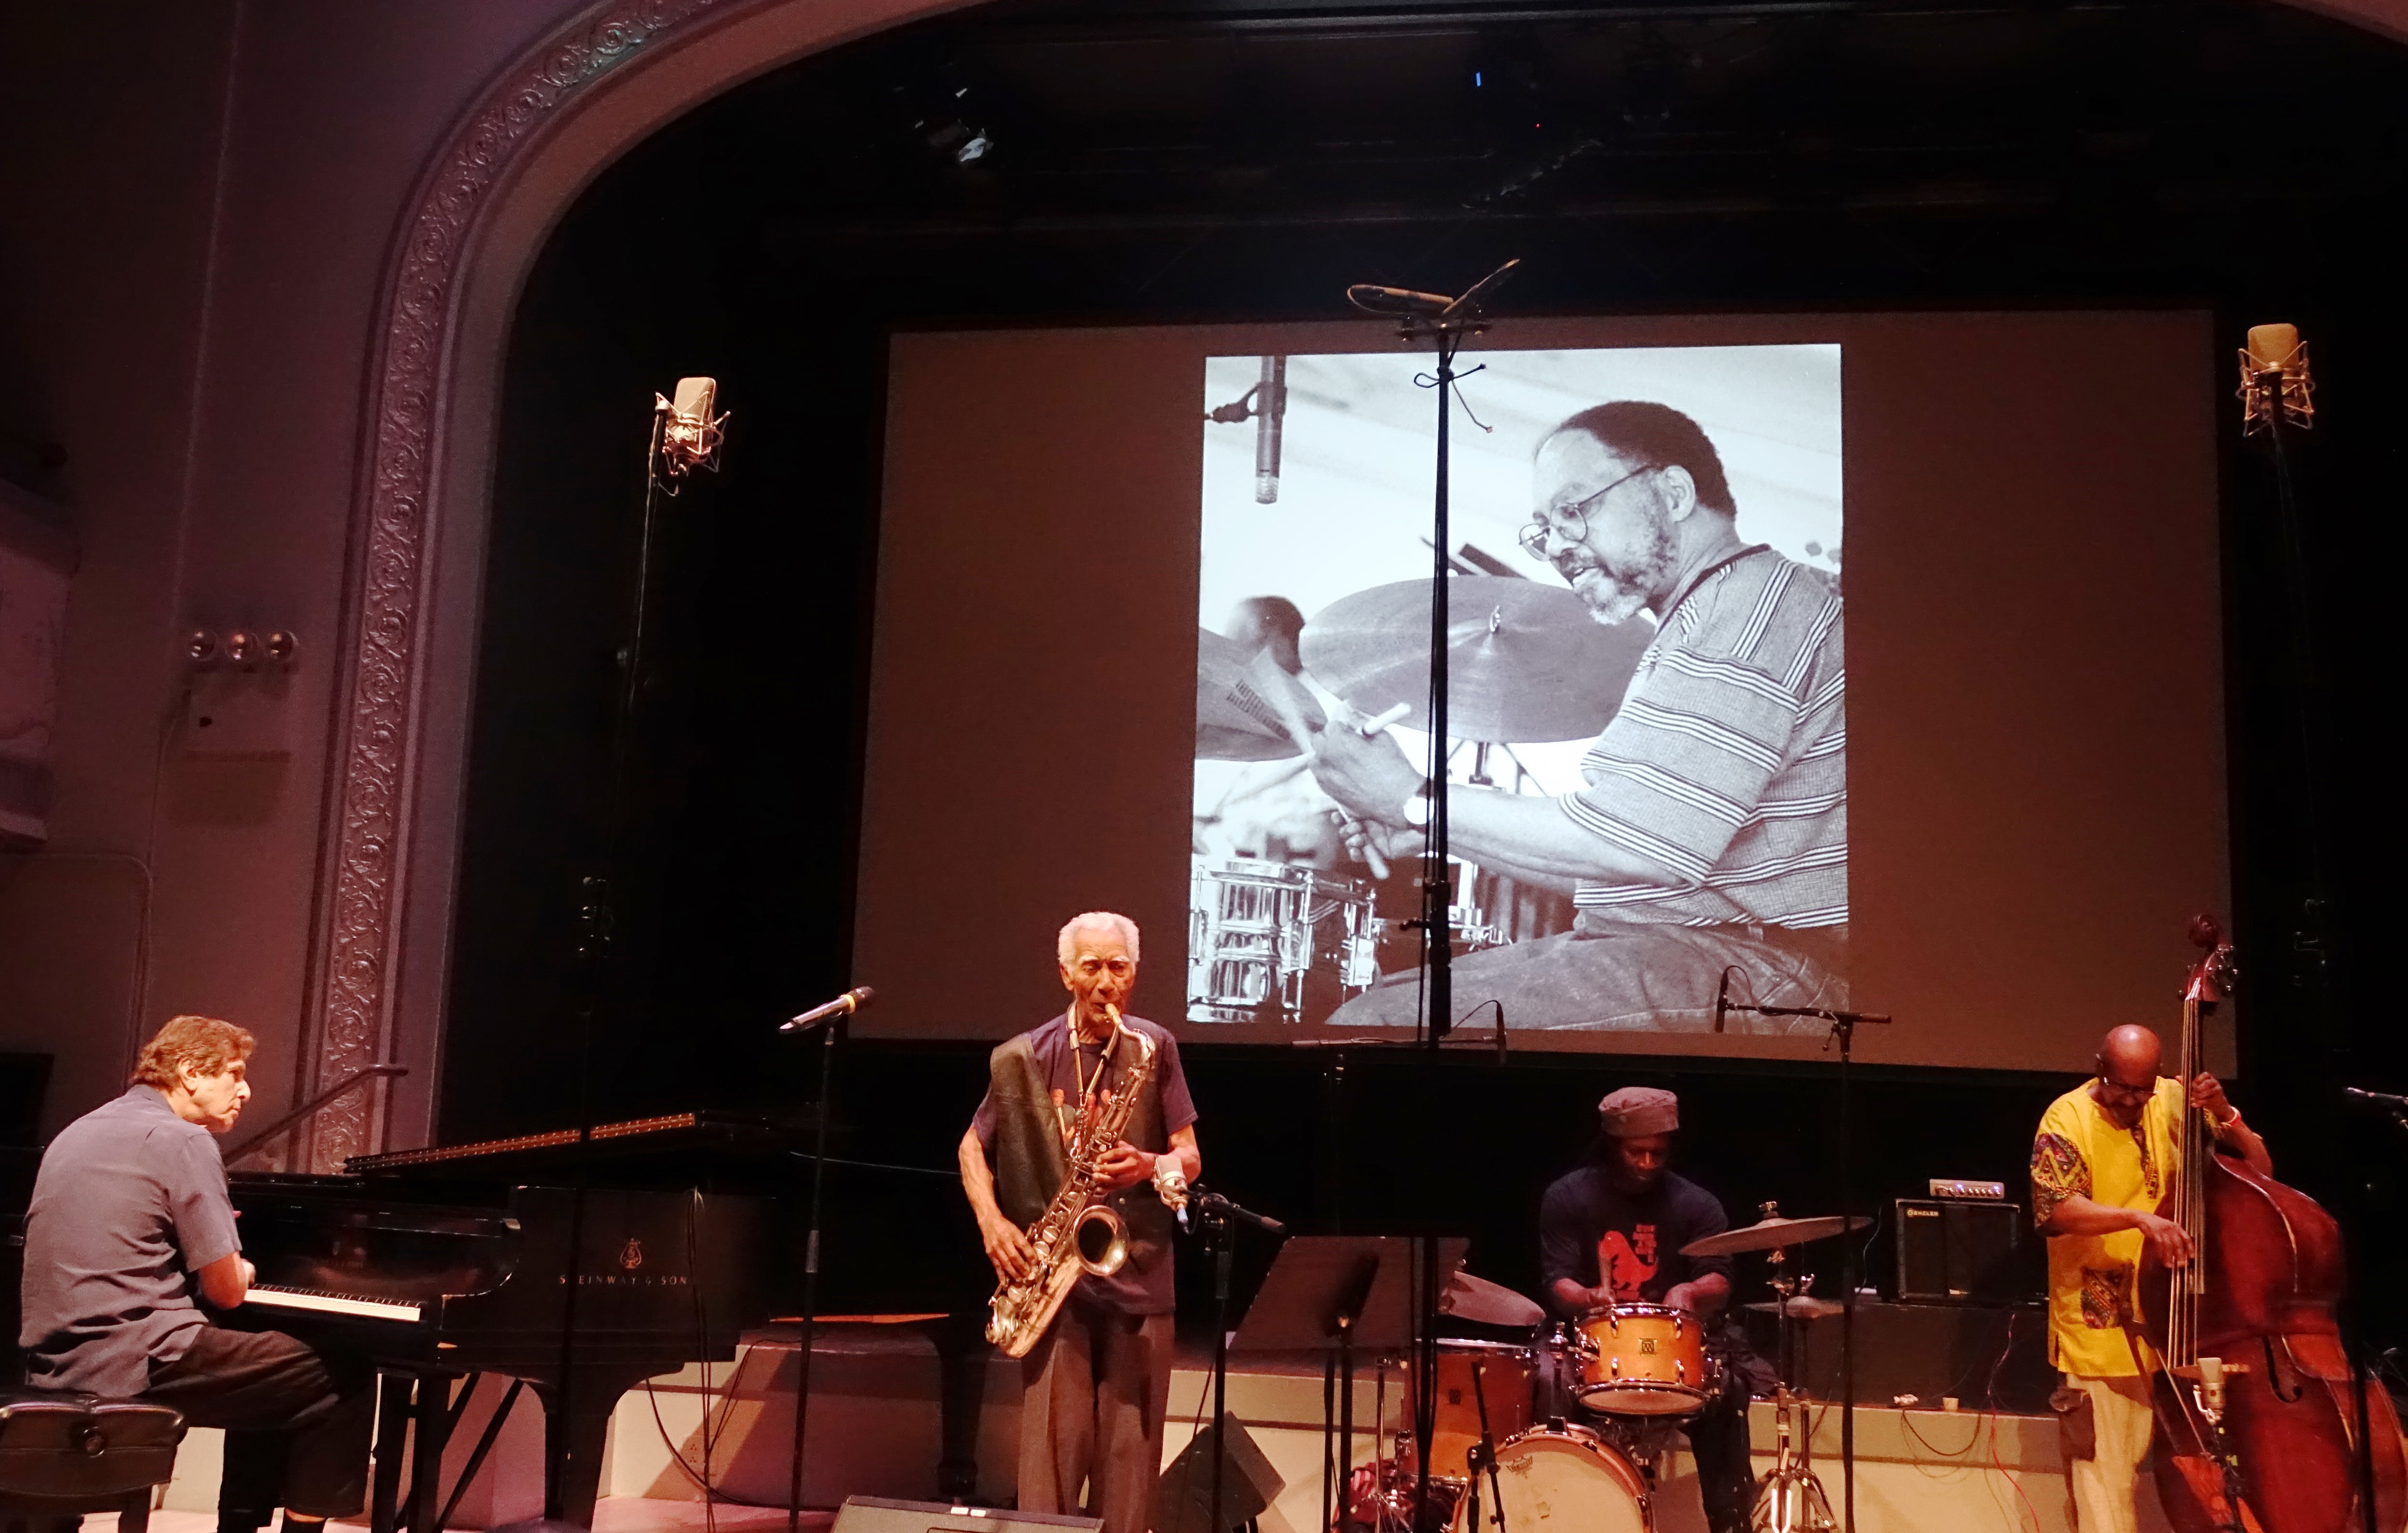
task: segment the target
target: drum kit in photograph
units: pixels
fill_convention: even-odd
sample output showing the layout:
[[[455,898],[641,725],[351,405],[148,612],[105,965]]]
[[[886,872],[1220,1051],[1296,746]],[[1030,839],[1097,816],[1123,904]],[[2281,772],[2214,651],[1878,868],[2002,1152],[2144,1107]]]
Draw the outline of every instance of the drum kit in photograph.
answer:
[[[1190,1021],[1318,1020],[1376,981],[1382,969],[1418,962],[1418,931],[1376,914],[1373,881],[1267,855],[1222,856],[1197,852],[1191,867]],[[1600,626],[1571,591],[1519,578],[1459,575],[1450,580],[1449,734],[1474,750],[1469,783],[1491,786],[1491,752],[1500,747],[1593,738],[1612,715],[1654,629],[1643,622]],[[1425,724],[1429,666],[1429,582],[1412,580],[1356,592],[1316,613],[1299,637],[1304,671],[1357,724]],[[1310,737],[1329,721],[1317,700],[1297,678],[1280,671],[1268,650],[1248,651],[1210,630],[1199,630],[1197,759],[1293,764],[1289,770],[1268,769],[1221,806],[1223,812],[1308,770]],[[1468,866],[1449,921],[1457,955],[1565,930],[1570,919],[1568,900]]]
[[[1720,1399],[1727,1361],[1709,1346],[1706,1326],[1689,1311],[1644,1302],[1617,1303],[1589,1311],[1575,1322],[1549,1325],[1538,1304],[1497,1284],[1458,1273],[1442,1308],[1454,1318],[1526,1334],[1513,1340],[1441,1340],[1438,1344],[1436,1409],[1426,1486],[1411,1429],[1397,1430],[1387,1451],[1354,1470],[1335,1533],[1412,1533],[1419,1500],[1453,1533],[1654,1533],[1656,1475],[1677,1430]],[[1807,1455],[1802,1400],[1790,1386],[1796,1326],[1840,1311],[1838,1303],[1803,1296],[1813,1276],[1788,1274],[1787,1250],[1867,1225],[1865,1217],[1786,1219],[1766,1203],[1760,1222],[1683,1246],[1684,1256],[1770,1253],[1774,1298],[1747,1307],[1783,1317],[1774,1467],[1759,1482],[1751,1526],[1759,1533],[1821,1533],[1837,1526]],[[1483,1441],[1493,1445],[1494,1470],[1481,1468]]]

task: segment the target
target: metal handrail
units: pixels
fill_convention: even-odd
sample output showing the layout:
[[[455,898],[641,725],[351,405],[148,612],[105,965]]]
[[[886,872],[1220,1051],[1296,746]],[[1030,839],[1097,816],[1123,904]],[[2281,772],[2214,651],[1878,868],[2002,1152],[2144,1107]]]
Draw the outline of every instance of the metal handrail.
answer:
[[[379,1063],[365,1067],[227,1152],[223,1157],[225,1165],[233,1165],[319,1111],[337,1098],[372,1078],[403,1076],[408,1073],[408,1067],[391,1063]]]

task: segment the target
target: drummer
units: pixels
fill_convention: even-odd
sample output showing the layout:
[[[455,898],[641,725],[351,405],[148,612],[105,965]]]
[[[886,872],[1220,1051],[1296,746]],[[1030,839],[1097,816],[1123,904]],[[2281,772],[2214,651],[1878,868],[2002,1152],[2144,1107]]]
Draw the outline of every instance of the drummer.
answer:
[[[1721,1327],[1712,1324],[1732,1298],[1731,1267],[1727,1256],[1684,1257],[1681,1247],[1730,1227],[1724,1208],[1711,1193],[1668,1169],[1679,1117],[1677,1096],[1667,1090],[1625,1086],[1599,1102],[1599,1131],[1588,1164],[1555,1182],[1544,1194],[1541,1213],[1541,1277],[1551,1307],[1570,1319],[1619,1303],[1651,1303],[1686,1310],[1707,1320],[1710,1347],[1720,1339]],[[1713,1533],[1747,1533],[1755,1488],[1750,1458],[1747,1369],[1725,1354],[1720,1392],[1702,1411],[1681,1423],[1696,1460],[1706,1519]]]

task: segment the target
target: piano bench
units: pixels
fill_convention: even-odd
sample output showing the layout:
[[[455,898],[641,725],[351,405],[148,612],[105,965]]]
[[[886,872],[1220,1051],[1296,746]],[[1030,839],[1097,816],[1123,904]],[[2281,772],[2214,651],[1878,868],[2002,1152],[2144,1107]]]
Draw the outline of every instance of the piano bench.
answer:
[[[120,1533],[145,1533],[153,1488],[170,1480],[185,1425],[181,1412],[164,1405],[70,1392],[0,1386],[0,1519],[8,1533],[73,1533],[87,1512],[116,1512]]]

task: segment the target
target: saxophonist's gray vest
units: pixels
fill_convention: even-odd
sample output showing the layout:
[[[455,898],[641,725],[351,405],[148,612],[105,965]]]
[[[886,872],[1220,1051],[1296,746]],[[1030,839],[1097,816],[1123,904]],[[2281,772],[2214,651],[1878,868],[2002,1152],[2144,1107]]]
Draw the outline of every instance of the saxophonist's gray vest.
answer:
[[[997,1205],[1006,1217],[1024,1228],[1041,1216],[1068,1176],[1067,1153],[1059,1132],[1050,1084],[1037,1060],[1028,1035],[1021,1035],[997,1047],[990,1056],[991,1088],[997,1121],[993,1153]],[[1130,1268],[1147,1269],[1168,1254],[1173,1217],[1150,1182],[1142,1182],[1102,1198],[1119,1214],[1126,1230]],[[1157,1154],[1168,1150],[1162,1123],[1159,1056],[1129,1121],[1126,1138],[1131,1144]],[[1125,1078],[1136,1066],[1139,1047],[1132,1038],[1120,1036],[1112,1057],[1113,1078]]]

